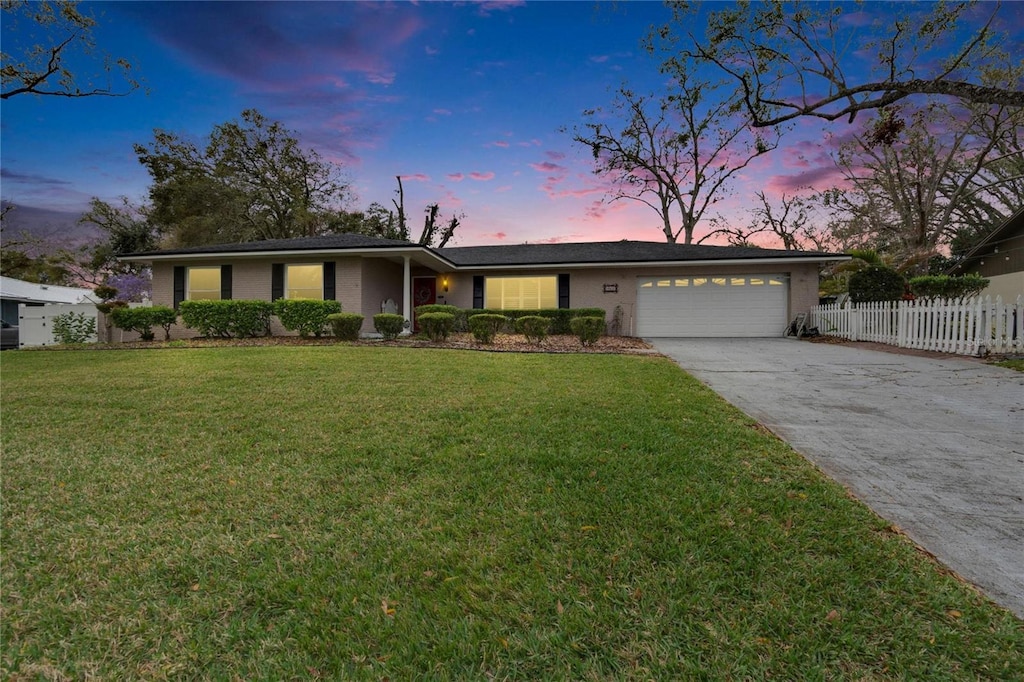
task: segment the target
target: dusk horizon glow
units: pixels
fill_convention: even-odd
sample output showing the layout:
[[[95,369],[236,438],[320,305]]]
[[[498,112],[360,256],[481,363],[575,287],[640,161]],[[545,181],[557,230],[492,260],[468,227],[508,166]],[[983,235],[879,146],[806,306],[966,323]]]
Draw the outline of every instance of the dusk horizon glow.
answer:
[[[608,181],[594,174],[590,151],[572,141],[572,127],[583,125],[583,110],[610,106],[616,89],[624,84],[639,92],[664,93],[669,78],[659,71],[661,56],[648,54],[640,44],[651,28],[670,19],[671,12],[660,3],[488,2],[460,3],[181,3],[171,2],[81,3],[99,19],[93,34],[100,50],[128,58],[150,94],[75,99],[21,95],[2,103],[2,199],[19,207],[70,213],[84,213],[90,200],[145,202],[150,178],[133,153],[132,143],[149,143],[156,128],[201,141],[216,125],[239,118],[242,111],[253,107],[295,133],[303,146],[342,166],[356,198],[345,208],[363,211],[373,201],[390,208],[398,176],[402,176],[411,233],[418,235],[426,205],[437,201],[441,218],[466,214],[451,246],[630,239],[663,242],[659,216],[647,206],[630,200],[608,201]],[[757,190],[775,197],[831,187],[839,177],[828,153],[849,126],[800,121],[788,129],[779,148],[749,165],[712,214],[745,224]],[[892,15],[900,5],[872,3],[850,19],[854,24]],[[706,220],[695,234],[698,239],[711,229]]]

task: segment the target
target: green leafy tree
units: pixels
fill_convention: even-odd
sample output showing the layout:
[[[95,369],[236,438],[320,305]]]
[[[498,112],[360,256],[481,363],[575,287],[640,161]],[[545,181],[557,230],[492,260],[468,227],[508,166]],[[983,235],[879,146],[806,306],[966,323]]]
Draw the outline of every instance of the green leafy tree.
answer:
[[[150,189],[151,219],[156,227],[168,235],[168,241],[175,246],[313,236],[329,232],[331,223],[329,216],[347,200],[348,188],[335,165],[321,159],[315,151],[301,148],[297,139],[278,122],[270,121],[253,108],[242,112],[241,119],[216,126],[203,147],[165,131],[155,130],[153,143],[135,145],[135,152],[154,180]]]
[[[97,20],[79,10],[79,2],[69,0],[1,0],[0,5],[3,15],[3,51],[0,57],[0,100],[26,94],[73,98],[93,96],[117,96],[127,94],[139,88],[141,83],[134,77],[132,64],[124,58],[116,58],[98,49],[92,33]],[[115,77],[122,81],[123,90],[117,91],[112,81]],[[72,70],[71,63],[80,70],[77,74]],[[83,72],[83,68],[93,67],[91,72]]]

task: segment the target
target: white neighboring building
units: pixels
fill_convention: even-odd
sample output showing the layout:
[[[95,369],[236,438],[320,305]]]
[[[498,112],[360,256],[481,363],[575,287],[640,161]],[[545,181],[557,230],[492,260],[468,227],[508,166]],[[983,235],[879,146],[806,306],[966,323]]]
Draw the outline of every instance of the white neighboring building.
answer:
[[[49,303],[61,303],[70,304],[99,302],[91,289],[80,288],[34,283],[4,276],[0,276],[0,302],[2,302],[2,319],[12,324],[17,324],[18,313],[17,309],[19,304],[38,305]]]
[[[53,344],[53,340],[48,321],[50,317],[66,312],[80,312],[96,316],[95,304],[98,300],[90,289],[34,283],[0,275],[0,311],[5,328],[2,348]],[[63,306],[76,306],[67,308]]]

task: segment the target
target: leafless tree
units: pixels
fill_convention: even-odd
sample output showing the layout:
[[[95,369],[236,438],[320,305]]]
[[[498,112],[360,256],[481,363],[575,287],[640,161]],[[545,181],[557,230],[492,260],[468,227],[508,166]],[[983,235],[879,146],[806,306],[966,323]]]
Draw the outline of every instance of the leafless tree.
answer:
[[[628,199],[644,203],[657,212],[661,220],[661,229],[668,242],[676,242],[682,235],[684,243],[692,243],[695,229],[711,207],[728,194],[730,181],[753,160],[775,148],[778,143],[778,130],[771,129],[757,133],[752,132],[739,102],[718,83],[699,79],[689,73],[678,72],[674,89],[661,98],[638,95],[623,86],[608,110],[598,109],[583,112],[589,121],[574,131],[574,140],[590,148],[594,157],[596,174],[610,179],[613,185],[611,200]]]
[[[906,4],[884,20],[865,25],[848,16],[863,5],[772,0],[768,2],[742,2],[709,12],[705,36],[697,35],[687,27],[694,25],[694,2],[673,2],[674,20],[654,32],[649,45],[669,51],[665,67],[667,73],[689,69],[693,58],[714,65],[734,80],[742,92],[742,101],[755,127],[774,126],[803,116],[833,121],[846,117],[851,123],[859,112],[887,107],[916,95],[951,97],[962,102],[1024,108],[1024,90],[1017,68],[1021,56],[1003,48],[999,27],[1005,8],[999,3],[974,2]],[[961,32],[973,27],[970,39],[962,43]],[[864,59],[870,60],[868,76],[864,76]],[[978,24],[972,18],[981,13],[987,18]]]

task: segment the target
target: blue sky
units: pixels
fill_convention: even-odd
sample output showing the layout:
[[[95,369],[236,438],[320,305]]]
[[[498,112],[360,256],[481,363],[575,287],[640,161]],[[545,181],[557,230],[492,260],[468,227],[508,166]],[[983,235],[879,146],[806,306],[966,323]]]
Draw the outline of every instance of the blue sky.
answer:
[[[467,214],[455,243],[463,245],[532,241],[587,241],[623,238],[661,240],[656,213],[635,202],[606,203],[603,184],[592,173],[590,154],[561,130],[582,123],[582,110],[609,104],[614,90],[626,81],[635,91],[663,91],[666,77],[658,72],[659,61],[640,47],[650,27],[666,20],[670,12],[656,2],[595,3],[577,2],[350,3],[218,3],[208,2],[82,3],[100,19],[94,37],[105,51],[130,58],[149,91],[124,97],[76,99],[18,96],[2,103],[2,198],[19,205],[66,211],[82,211],[90,197],[144,199],[149,178],[132,151],[132,143],[150,141],[154,127],[197,138],[251,106],[296,132],[303,144],[345,167],[356,197],[350,208],[364,208],[373,200],[390,206],[397,174],[405,177],[406,207],[416,227],[425,204],[439,201],[443,215]],[[804,124],[774,154],[747,169],[722,211],[742,221],[756,189],[782,190],[812,183],[826,185],[834,178],[820,126]],[[867,5],[881,14],[893,11],[893,5]]]

